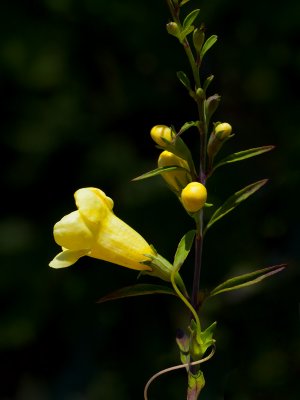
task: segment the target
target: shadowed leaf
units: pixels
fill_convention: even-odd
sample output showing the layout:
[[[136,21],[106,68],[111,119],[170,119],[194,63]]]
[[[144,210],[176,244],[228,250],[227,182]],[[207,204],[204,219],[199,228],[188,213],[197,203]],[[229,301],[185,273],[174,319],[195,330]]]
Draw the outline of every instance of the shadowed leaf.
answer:
[[[240,161],[262,154],[269,151],[273,150],[275,146],[271,145],[267,146],[265,146],[246,150],[235,153],[232,154],[218,162],[214,167],[213,170],[214,171],[220,166]]]
[[[282,265],[277,265],[258,270],[247,274],[240,275],[230,279],[219,285],[211,291],[209,297],[211,297],[224,292],[235,290],[252,285],[258,283],[267,278],[285,269],[288,266],[285,264],[280,264]]]
[[[202,59],[207,51],[215,44],[218,38],[216,35],[212,35],[206,40],[201,50],[200,57]]]
[[[186,88],[186,89],[191,90],[191,85],[190,80],[187,76],[183,71],[178,71],[177,74],[177,76],[179,80]]]
[[[205,229],[205,232],[216,222],[230,212],[235,208],[243,201],[253,194],[258,190],[269,181],[266,179],[259,181],[251,184],[237,192],[225,201],[225,203],[219,208],[216,211],[212,216]]]
[[[162,285],[148,284],[135,284],[137,285],[128,286],[115,291],[99,299],[96,303],[103,303],[108,301],[115,300],[123,298],[139,296],[143,295],[158,294],[176,295],[173,288],[166,286]]]
[[[178,166],[175,165],[173,166],[160,167],[156,169],[143,174],[133,179],[132,180],[132,181],[136,181],[146,179],[154,176],[159,175],[165,172],[176,170],[185,170],[185,168]]]

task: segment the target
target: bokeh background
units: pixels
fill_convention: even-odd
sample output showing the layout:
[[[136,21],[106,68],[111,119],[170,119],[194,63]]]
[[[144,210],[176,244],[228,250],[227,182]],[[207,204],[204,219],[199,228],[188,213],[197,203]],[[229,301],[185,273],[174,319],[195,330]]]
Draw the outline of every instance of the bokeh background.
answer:
[[[136,273],[99,261],[85,258],[69,269],[57,271],[49,269],[48,263],[59,250],[52,237],[52,225],[74,208],[73,191],[84,186],[100,187],[115,200],[115,213],[136,229],[166,257],[171,260],[181,235],[192,227],[192,223],[160,178],[134,183],[130,179],[155,167],[158,152],[149,137],[149,129],[156,124],[181,126],[184,122],[196,118],[194,104],[176,78],[176,70],[189,71],[185,56],[177,41],[166,33],[165,27],[170,17],[164,1],[113,0],[32,0],[27,2],[2,0],[0,7],[1,179],[0,264],[0,400],[128,400],[141,399],[144,383],[156,371],[179,362],[174,338],[177,327],[187,324],[185,310],[177,300],[166,296],[146,297],[96,305],[97,299],[113,290],[136,282]],[[297,81],[300,67],[299,36],[300,3],[295,0],[275,3],[270,0],[248,4],[235,0],[194,1],[192,5],[200,5],[208,34],[218,34],[219,40],[206,59],[203,73],[216,75],[209,92],[222,94],[222,102],[214,120],[231,122],[237,136],[223,149],[223,155],[246,148],[274,143],[276,150],[261,157],[221,169],[209,184],[210,201],[218,204],[233,192],[256,180],[269,177],[270,183],[256,195],[211,230],[205,243],[202,286],[209,288],[236,274],[284,262],[289,264],[288,270],[253,288],[221,296],[207,304],[204,323],[218,322],[216,357],[204,367],[208,384],[203,395],[203,400],[297,400],[300,394],[299,291],[299,203],[297,192],[300,183],[299,160],[300,147]],[[164,377],[150,388],[150,399],[185,399],[185,373],[179,371]],[[183,273],[189,284],[193,259],[189,259]],[[184,138],[196,149],[197,143],[191,129]]]

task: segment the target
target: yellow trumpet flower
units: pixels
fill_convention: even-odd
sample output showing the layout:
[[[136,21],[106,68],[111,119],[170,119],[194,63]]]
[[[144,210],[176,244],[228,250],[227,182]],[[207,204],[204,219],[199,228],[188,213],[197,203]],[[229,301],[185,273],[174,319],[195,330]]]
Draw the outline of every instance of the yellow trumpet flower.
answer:
[[[74,193],[76,205],[78,209],[65,216],[58,222],[54,225],[54,237],[57,244],[61,246],[63,250],[50,262],[49,266],[53,268],[62,268],[67,267],[73,264],[82,256],[88,256],[110,262],[128,268],[141,271],[152,271],[151,267],[141,263],[151,259],[144,255],[155,256],[155,252],[149,244],[144,240],[142,236],[120,219],[113,212],[113,200],[107,196],[102,190],[90,187],[80,189]]]

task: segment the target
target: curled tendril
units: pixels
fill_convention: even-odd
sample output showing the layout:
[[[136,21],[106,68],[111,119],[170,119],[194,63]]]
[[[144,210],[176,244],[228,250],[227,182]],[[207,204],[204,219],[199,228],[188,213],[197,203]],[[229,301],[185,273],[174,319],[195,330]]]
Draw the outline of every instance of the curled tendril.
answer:
[[[210,353],[207,357],[201,359],[190,363],[181,364],[164,369],[158,372],[151,377],[146,384],[144,388],[144,400],[148,400],[148,395],[147,395],[150,384],[157,378],[162,375],[169,372],[176,370],[193,366],[198,365],[207,361],[211,358],[212,358],[215,353],[216,349],[215,345],[214,344]]]

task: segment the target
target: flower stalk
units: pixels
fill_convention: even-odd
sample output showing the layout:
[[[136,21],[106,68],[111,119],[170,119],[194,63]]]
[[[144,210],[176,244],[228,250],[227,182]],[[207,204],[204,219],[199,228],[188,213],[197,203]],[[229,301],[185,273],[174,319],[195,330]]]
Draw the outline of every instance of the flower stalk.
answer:
[[[146,400],[149,386],[152,381],[164,373],[183,368],[187,370],[187,400],[197,400],[206,382],[200,364],[211,358],[215,351],[215,339],[213,338],[216,322],[205,328],[201,327],[200,311],[204,298],[200,297],[202,258],[204,236],[209,228],[267,183],[266,179],[250,184],[233,194],[213,213],[208,221],[205,217],[205,208],[213,205],[206,202],[207,198],[206,184],[217,168],[249,158],[272,150],[274,146],[265,146],[241,151],[230,155],[215,163],[215,158],[227,140],[233,137],[231,124],[224,122],[213,122],[210,129],[211,119],[219,104],[220,96],[216,94],[206,98],[206,91],[214,76],[206,77],[201,88],[200,70],[204,56],[217,40],[216,34],[205,40],[204,24],[193,26],[200,9],[192,10],[181,23],[180,17],[181,7],[191,0],[166,0],[173,20],[166,25],[168,33],[177,38],[183,47],[191,68],[193,84],[184,72],[180,71],[176,75],[188,91],[189,96],[195,101],[197,110],[197,121],[186,122],[176,134],[174,126],[156,125],[150,131],[151,137],[161,151],[157,163],[157,168],[134,179],[139,180],[160,175],[194,222],[195,228],[186,233],[180,241],[175,254],[173,264],[160,255],[141,235],[114,214],[113,210],[114,202],[101,189],[90,187],[80,189],[74,194],[77,210],[66,215],[54,225],[54,238],[62,251],[48,264],[53,268],[57,269],[71,266],[82,257],[86,256],[138,271],[140,276],[148,276],[160,279],[169,285],[141,284],[126,287],[104,298],[104,300],[159,293],[176,295],[187,307],[190,317],[187,331],[181,330],[175,339],[180,351],[181,365],[165,369],[154,375],[146,384],[144,394]],[[262,269],[227,280],[205,295],[205,300],[221,293],[238,289],[254,284],[284,269],[285,264]],[[192,153],[181,137],[184,132],[192,127],[196,128],[199,141],[199,161],[198,172],[195,166]],[[191,294],[187,289],[179,271],[194,245],[194,268]],[[187,37],[192,33],[192,45]]]

